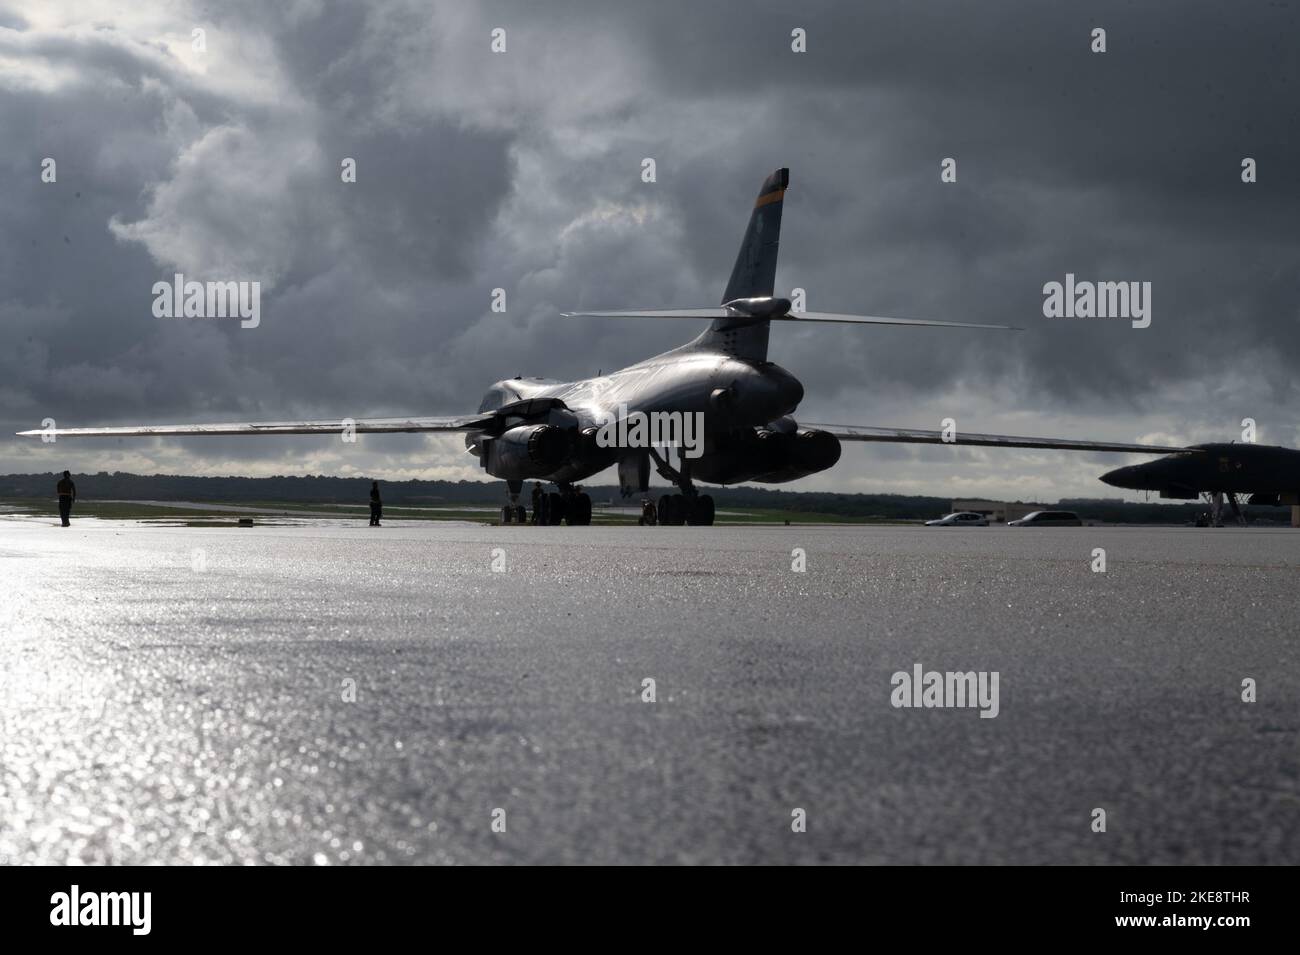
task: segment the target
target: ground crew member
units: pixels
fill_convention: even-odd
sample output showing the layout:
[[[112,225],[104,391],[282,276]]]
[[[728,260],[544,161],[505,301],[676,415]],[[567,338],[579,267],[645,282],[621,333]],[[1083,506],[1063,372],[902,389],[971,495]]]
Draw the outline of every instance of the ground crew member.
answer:
[[[372,481],[372,486],[370,492],[370,526],[381,526],[380,521],[382,514],[382,503],[378,483],[377,481]]]
[[[62,478],[57,484],[57,490],[59,506],[59,510],[62,526],[66,527],[70,526],[70,514],[72,505],[76,499],[76,490],[75,483],[71,480],[69,471],[65,470]]]

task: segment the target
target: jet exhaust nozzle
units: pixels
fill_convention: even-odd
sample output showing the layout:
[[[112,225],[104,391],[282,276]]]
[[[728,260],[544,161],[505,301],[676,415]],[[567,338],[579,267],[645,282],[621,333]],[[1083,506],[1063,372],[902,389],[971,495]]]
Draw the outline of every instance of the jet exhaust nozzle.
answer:
[[[484,467],[495,476],[510,479],[519,479],[544,476],[557,470],[568,458],[570,447],[569,435],[563,429],[550,425],[520,425],[507,430],[501,435],[487,442],[488,454],[484,459]]]
[[[601,428],[589,427],[580,431],[574,444],[569,462],[576,467],[603,467],[613,463],[617,458],[617,449],[613,447],[602,447],[598,440]]]
[[[815,473],[828,469],[837,463],[842,453],[840,442],[832,433],[819,430],[801,430],[796,434],[794,442],[794,455],[798,465],[808,469],[808,473]]]
[[[694,474],[710,483],[731,484],[749,481],[764,483],[783,483],[828,469],[838,462],[841,452],[840,440],[829,432],[809,429],[795,430],[786,426],[795,424],[791,419],[780,419],[766,427],[747,432],[734,433],[723,444],[716,455],[707,454],[696,463]]]

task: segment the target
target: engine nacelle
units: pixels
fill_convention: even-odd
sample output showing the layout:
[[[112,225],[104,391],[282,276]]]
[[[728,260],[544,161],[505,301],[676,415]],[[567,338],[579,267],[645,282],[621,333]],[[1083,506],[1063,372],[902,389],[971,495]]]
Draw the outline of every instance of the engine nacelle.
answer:
[[[509,479],[525,479],[546,476],[560,468],[567,461],[570,451],[570,440],[563,429],[550,425],[521,425],[509,429],[497,437],[483,439],[480,443],[486,453],[482,456],[483,466],[492,476]]]
[[[708,483],[731,484],[749,481],[764,483],[783,483],[825,470],[837,463],[841,453],[839,440],[828,432],[817,430],[795,430],[791,426],[787,431],[767,428],[735,433],[721,440],[707,453],[692,465],[692,475]]]
[[[576,468],[587,470],[601,470],[616,463],[619,449],[615,447],[601,447],[597,440],[601,428],[589,427],[578,432],[570,453],[569,462]]]

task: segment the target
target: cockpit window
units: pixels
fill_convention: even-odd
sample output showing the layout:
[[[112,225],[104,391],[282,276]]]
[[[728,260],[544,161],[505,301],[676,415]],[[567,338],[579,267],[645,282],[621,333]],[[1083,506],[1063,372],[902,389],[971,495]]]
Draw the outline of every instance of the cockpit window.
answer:
[[[478,409],[478,413],[483,413],[497,410],[509,402],[510,397],[505,388],[499,385],[492,387],[485,395]]]

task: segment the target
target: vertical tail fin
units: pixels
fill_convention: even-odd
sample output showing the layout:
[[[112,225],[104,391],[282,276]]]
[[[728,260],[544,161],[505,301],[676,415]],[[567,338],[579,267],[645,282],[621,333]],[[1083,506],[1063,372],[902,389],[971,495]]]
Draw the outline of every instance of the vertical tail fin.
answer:
[[[779,168],[766,178],[757,197],[728,283],[722,297],[722,304],[742,298],[769,297],[773,296],[784,194],[789,182],[789,168]],[[696,344],[721,350],[735,356],[757,361],[767,360],[769,321],[765,319],[726,318],[713,321],[712,326],[697,339]]]
[[[722,299],[722,304],[740,298],[769,297],[773,294],[784,193],[788,186],[789,168],[782,168],[773,172],[765,181],[756,200],[731,276]]]

